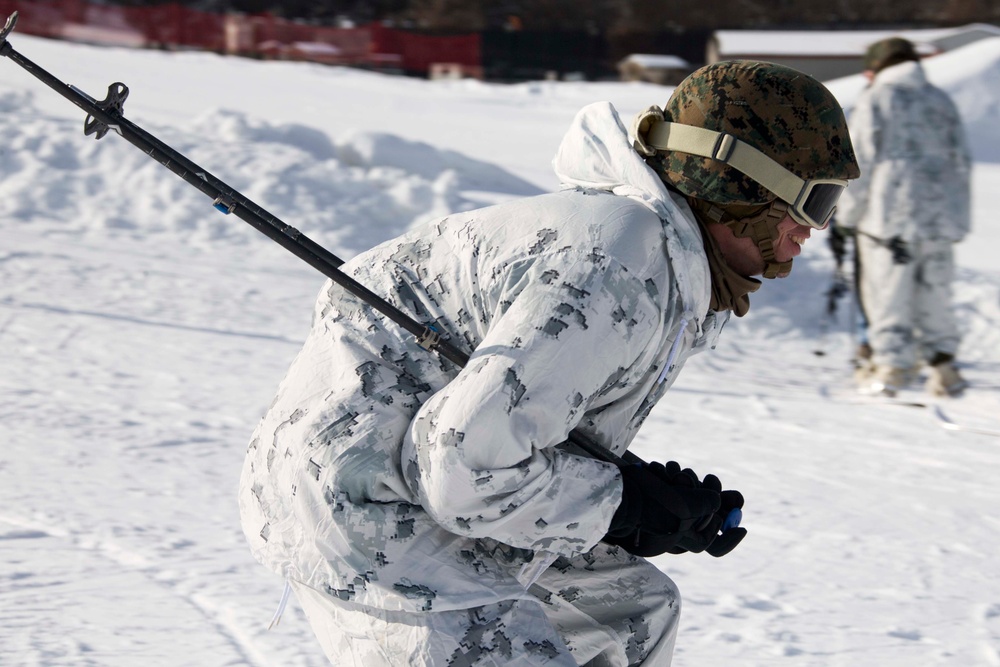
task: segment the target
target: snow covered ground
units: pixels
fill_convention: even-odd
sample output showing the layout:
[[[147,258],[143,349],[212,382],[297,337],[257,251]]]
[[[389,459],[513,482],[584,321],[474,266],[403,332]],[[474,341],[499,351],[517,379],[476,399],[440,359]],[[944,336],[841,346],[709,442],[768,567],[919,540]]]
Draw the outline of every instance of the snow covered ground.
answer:
[[[236,219],[218,214],[205,197],[115,135],[96,143],[82,134],[83,113],[6,60],[0,68],[0,664],[14,666],[318,666],[326,663],[294,599],[278,628],[266,631],[283,583],[250,559],[239,527],[235,492],[246,442],[306,332],[320,275]],[[679,583],[685,603],[675,665],[1000,666],[1000,288],[1000,229],[994,209],[1000,183],[1000,44],[997,38],[929,61],[927,70],[961,103],[976,149],[974,233],[959,249],[956,304],[965,338],[960,356],[974,388],[962,399],[934,402],[950,420],[984,432],[946,430],[931,408],[875,405],[858,400],[849,387],[850,303],[844,299],[828,335],[823,334],[823,296],[834,267],[822,233],[814,236],[790,279],[765,285],[747,318],[730,323],[717,351],[696,358],[644,427],[635,448],[644,458],[678,460],[744,491],[749,537],[723,560],[691,555],[656,560]],[[548,162],[576,110],[591,101],[610,99],[626,119],[649,104],[666,102],[669,89],[640,84],[428,82],[312,65],[256,62],[201,54],[96,49],[15,35],[10,42],[22,54],[99,99],[113,80],[131,86],[126,115],[343,258],[436,215],[557,187]],[[856,77],[830,84],[847,106],[861,85]]]

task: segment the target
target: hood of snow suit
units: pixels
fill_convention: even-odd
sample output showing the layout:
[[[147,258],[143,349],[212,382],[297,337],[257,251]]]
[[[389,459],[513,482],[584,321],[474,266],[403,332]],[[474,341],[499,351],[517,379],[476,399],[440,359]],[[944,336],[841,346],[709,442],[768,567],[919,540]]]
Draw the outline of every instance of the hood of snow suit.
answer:
[[[682,197],[670,194],[659,177],[633,148],[626,129],[613,105],[607,102],[598,102],[585,107],[576,115],[553,160],[553,167],[564,186],[604,191],[636,200],[655,212],[660,217],[666,231],[667,249],[684,303],[686,319],[699,321],[706,313],[711,278],[700,229],[689,207]]]

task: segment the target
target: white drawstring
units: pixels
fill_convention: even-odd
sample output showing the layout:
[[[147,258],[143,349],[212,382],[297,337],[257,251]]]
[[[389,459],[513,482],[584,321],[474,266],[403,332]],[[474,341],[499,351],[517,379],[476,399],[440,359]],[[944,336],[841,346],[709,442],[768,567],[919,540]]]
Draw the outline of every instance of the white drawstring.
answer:
[[[668,373],[672,367],[678,351],[680,343],[689,320],[686,313],[681,320],[679,329],[670,349],[666,363],[657,380],[657,384],[661,384],[665,380]]]
[[[286,580],[279,604],[277,609],[267,628],[269,630],[278,625],[283,614],[291,591],[290,581]]]

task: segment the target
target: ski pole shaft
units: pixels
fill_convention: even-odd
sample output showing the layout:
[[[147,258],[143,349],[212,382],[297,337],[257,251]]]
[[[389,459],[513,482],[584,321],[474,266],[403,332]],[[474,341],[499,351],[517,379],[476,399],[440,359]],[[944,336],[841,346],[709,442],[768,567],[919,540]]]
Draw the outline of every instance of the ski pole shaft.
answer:
[[[0,55],[8,58],[87,113],[84,130],[86,135],[94,134],[99,140],[111,129],[214,201],[213,205],[223,213],[235,215],[285,248],[416,337],[420,345],[439,354],[461,368],[469,361],[468,355],[441,338],[438,332],[421,324],[340,270],[343,261],[239,192],[123,116],[123,104],[128,95],[128,89],[122,82],[110,85],[107,98],[100,102],[54,76],[16,51],[6,40],[17,21],[17,12],[13,12],[0,32]],[[582,433],[574,431],[569,434],[570,442],[597,459],[621,466],[642,461],[629,451],[621,458]]]

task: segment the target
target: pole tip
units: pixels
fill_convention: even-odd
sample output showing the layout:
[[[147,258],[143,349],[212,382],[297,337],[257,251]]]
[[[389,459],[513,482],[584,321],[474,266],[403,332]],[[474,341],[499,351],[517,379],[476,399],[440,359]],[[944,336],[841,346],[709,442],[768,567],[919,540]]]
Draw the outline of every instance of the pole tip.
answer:
[[[18,12],[14,11],[7,19],[3,28],[0,32],[0,45],[6,42],[6,38],[13,30],[18,18]]]

